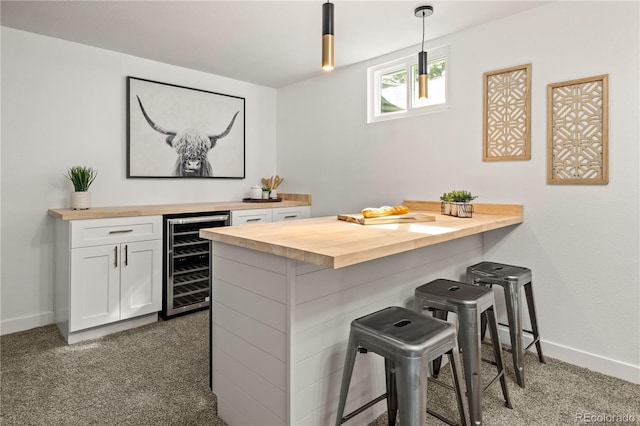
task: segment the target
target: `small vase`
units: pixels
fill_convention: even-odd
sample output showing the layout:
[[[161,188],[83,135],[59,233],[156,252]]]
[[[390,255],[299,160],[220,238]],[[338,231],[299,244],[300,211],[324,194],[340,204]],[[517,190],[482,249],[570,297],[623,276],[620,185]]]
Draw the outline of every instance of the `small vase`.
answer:
[[[268,191],[263,191],[262,194],[262,199],[269,199],[269,196],[270,192]]]
[[[276,199],[278,198],[277,191],[272,189],[270,193],[270,198],[272,199]]]
[[[76,210],[82,210],[89,209],[91,205],[91,192],[71,192],[70,197],[70,205],[71,209]]]

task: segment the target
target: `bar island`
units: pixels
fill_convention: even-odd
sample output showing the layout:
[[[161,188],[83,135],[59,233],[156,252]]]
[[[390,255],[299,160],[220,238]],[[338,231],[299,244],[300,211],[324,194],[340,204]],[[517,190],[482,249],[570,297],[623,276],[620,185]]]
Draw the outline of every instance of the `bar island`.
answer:
[[[350,321],[390,305],[411,307],[414,288],[436,278],[462,280],[467,266],[483,260],[483,233],[523,223],[522,205],[475,204],[472,219],[440,215],[440,202],[420,201],[404,201],[411,212],[420,212],[435,216],[435,221],[428,222],[364,225],[338,220],[336,216],[200,230],[200,236],[213,241],[212,338],[212,388],[217,397],[218,415],[229,425],[325,425],[334,423]],[[346,413],[384,393],[384,370],[382,357],[369,353],[358,355],[351,384]],[[351,420],[350,425],[366,425],[387,409],[382,401]]]

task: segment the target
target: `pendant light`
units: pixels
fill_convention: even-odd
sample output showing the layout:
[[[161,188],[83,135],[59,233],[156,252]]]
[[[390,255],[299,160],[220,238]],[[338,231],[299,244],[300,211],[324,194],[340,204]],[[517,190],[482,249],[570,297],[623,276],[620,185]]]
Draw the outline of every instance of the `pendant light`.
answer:
[[[429,5],[423,5],[416,8],[414,12],[415,16],[422,19],[423,28],[422,39],[422,47],[418,57],[418,98],[425,101],[428,97],[428,60],[427,53],[424,49],[425,31],[425,18],[431,16],[433,13],[433,6]]]
[[[334,67],[334,4],[328,1],[323,4],[322,23],[322,69],[326,71],[331,71]]]

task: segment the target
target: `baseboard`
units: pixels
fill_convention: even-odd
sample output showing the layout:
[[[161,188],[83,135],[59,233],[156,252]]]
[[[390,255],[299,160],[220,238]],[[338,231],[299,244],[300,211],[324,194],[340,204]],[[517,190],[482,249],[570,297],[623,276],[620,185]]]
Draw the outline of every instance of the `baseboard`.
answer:
[[[22,317],[21,317],[0,321],[0,335],[4,335],[27,330],[34,328],[52,324],[55,324],[55,315],[53,311],[46,312]]]
[[[634,365],[580,350],[546,340],[541,339],[543,354],[550,357],[581,367],[637,384],[640,384],[640,365]],[[508,328],[503,326],[499,326],[499,332],[501,341],[504,346],[510,346],[510,340]],[[534,340],[530,335],[524,334],[523,336],[525,348]],[[535,352],[535,345],[528,350]]]

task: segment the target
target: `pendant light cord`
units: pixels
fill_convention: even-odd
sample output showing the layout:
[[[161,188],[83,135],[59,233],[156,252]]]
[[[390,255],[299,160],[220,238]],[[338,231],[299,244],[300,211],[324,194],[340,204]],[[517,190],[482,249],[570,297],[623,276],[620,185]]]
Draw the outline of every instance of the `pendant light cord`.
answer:
[[[426,12],[422,11],[423,30],[422,39],[422,51],[424,51],[424,47],[425,33],[425,13]]]

